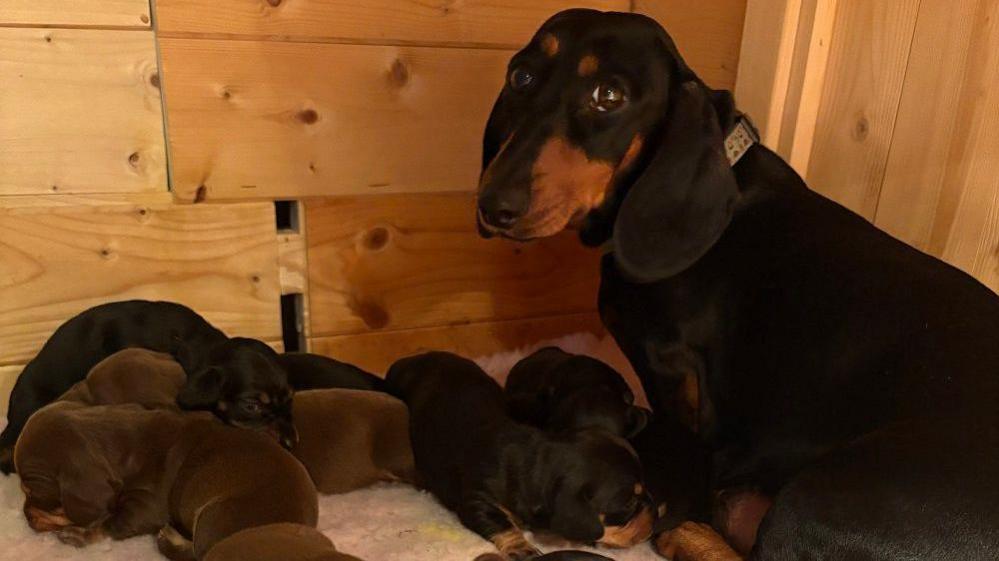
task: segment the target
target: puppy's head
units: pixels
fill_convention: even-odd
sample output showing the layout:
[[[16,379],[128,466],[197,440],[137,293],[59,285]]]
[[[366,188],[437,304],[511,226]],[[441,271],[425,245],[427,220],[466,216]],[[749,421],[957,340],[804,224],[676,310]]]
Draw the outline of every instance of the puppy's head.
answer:
[[[640,281],[662,278],[685,268],[707,251],[728,224],[738,189],[724,152],[724,136],[734,121],[734,104],[729,93],[709,90],[684,62],[671,39],[656,21],[641,15],[576,9],[564,11],[547,20],[528,45],[511,58],[505,83],[488,121],[483,144],[483,164],[478,193],[478,223],[482,236],[500,235],[519,240],[550,236],[568,228],[580,229],[584,243],[598,245],[613,235],[615,255],[625,273]]]
[[[212,411],[227,424],[269,432],[289,449],[297,442],[297,434],[292,421],[292,393],[287,373],[278,361],[276,352],[261,341],[244,338],[232,338],[210,349],[196,365],[184,365],[189,375],[177,398],[177,403],[182,409]]]
[[[634,405],[634,394],[621,375],[605,363],[591,357],[567,353],[556,347],[550,347],[539,350],[518,362],[511,371],[506,384],[510,413],[517,420],[556,432],[598,428],[630,439],[645,427],[650,414],[643,408]]]
[[[551,507],[551,529],[566,538],[587,543],[598,543],[612,547],[629,547],[650,538],[655,518],[652,500],[644,484],[641,465],[635,453],[624,440],[601,431],[581,431],[570,440],[566,453],[572,457],[570,462],[560,462],[553,486],[554,497]]]

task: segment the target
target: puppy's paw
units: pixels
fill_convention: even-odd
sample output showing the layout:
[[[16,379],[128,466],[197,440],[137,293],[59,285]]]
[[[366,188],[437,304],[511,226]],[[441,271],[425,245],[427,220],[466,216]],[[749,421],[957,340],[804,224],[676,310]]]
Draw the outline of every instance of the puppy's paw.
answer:
[[[176,529],[169,525],[164,527],[158,532],[156,540],[158,549],[161,554],[172,561],[193,561],[195,558],[194,554],[193,543],[180,534]]]
[[[64,526],[55,531],[57,538],[65,544],[80,548],[87,546],[101,539],[102,533],[99,528],[94,529],[77,526]]]
[[[519,529],[514,528],[500,533],[493,536],[490,539],[497,548],[502,556],[509,561],[525,561],[540,555],[540,551],[530,544]]]
[[[726,543],[724,539],[708,525],[694,522],[686,522],[676,528],[662,534],[656,539],[656,548],[659,553],[672,561],[742,561],[742,557]]]
[[[0,451],[0,472],[6,475],[10,475],[16,471],[15,465],[13,459],[13,448],[5,446]]]

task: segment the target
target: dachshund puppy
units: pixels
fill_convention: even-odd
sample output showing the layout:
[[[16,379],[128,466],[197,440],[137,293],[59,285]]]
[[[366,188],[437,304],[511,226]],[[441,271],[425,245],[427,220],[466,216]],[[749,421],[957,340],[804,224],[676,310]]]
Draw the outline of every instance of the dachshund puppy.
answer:
[[[604,431],[590,429],[555,436],[515,422],[506,415],[503,389],[472,361],[448,353],[433,352],[398,360],[389,370],[386,381],[390,391],[403,399],[409,407],[412,445],[421,482],[446,506],[455,512],[465,526],[492,542],[507,559],[519,560],[533,557],[539,552],[527,542],[517,525],[535,529],[547,529],[572,540],[626,548],[650,537],[654,517],[637,456],[625,441]]]
[[[554,432],[592,428],[599,428],[626,438],[632,438],[646,426],[650,412],[634,405],[634,394],[619,373],[603,362],[587,356],[570,354],[556,347],[546,347],[520,360],[510,371],[505,388],[509,413],[515,420]]]
[[[628,438],[638,454],[643,466],[646,485],[660,513],[655,526],[657,531],[671,528],[686,520],[706,520],[710,516],[709,493],[710,458],[708,449],[696,434],[679,421],[667,416],[656,416],[644,409],[633,405],[633,394],[621,375],[605,363],[591,357],[567,353],[556,347],[546,347],[522,359],[511,369],[505,388],[509,412],[514,419],[554,432],[591,427],[601,428]]]
[[[280,523],[257,527],[241,531],[221,541],[212,548],[204,558],[205,561],[360,561],[357,557],[337,552],[332,542],[317,530],[311,527],[297,524]]]
[[[167,410],[148,410],[134,404],[89,406],[64,400],[41,409],[30,418],[15,449],[15,460],[25,494],[24,511],[30,526],[37,531],[53,531],[64,542],[83,547],[106,536],[117,539],[160,532],[160,545],[165,554],[177,559],[201,559],[214,544],[239,531],[261,525],[284,522],[314,526],[317,518],[316,490],[303,466],[266,434],[223,425],[206,413],[183,413]]]
[[[84,378],[94,365],[117,351],[131,347],[139,347],[177,355],[189,376],[188,382],[195,385],[181,393],[186,399],[178,404],[183,408],[213,410],[225,421],[231,420],[245,426],[267,427],[273,432],[282,434],[287,444],[293,441],[293,435],[286,432],[290,424],[285,413],[290,411],[285,402],[291,397],[286,372],[274,359],[274,353],[259,342],[247,339],[230,340],[191,309],[175,303],[133,300],[110,303],[88,309],[60,326],[20,374],[10,397],[7,426],[0,436],[0,472],[9,473],[13,470],[12,449],[25,423],[32,413],[54,400]],[[220,408],[219,402],[239,403],[247,396],[267,395],[268,402],[243,408],[237,414]]]
[[[321,493],[343,493],[370,485],[378,481],[414,481],[415,468],[409,436],[408,411],[404,403],[384,393],[344,389],[303,391],[296,393],[293,408],[294,432],[301,436],[291,450],[307,469]],[[179,410],[175,403],[177,394],[183,386],[185,375],[179,364],[171,356],[144,349],[126,349],[112,355],[94,367],[86,379],[61,397],[59,401],[73,401],[90,405],[139,404],[145,407]]]
[[[293,390],[288,383],[287,372],[279,361],[279,355],[269,346],[258,340],[238,337],[227,340],[208,349],[199,362],[186,347],[181,349],[177,358],[188,374],[186,383],[177,396],[177,403],[182,409],[211,411],[224,422],[238,427],[261,430],[271,435],[287,448],[292,447],[298,438],[291,418]]]
[[[296,393],[294,403],[294,421],[299,437],[298,444],[290,450],[306,467],[320,493],[330,494],[347,492],[368,486],[379,481],[399,481],[414,482],[415,468],[409,433],[409,413],[405,404],[392,396],[379,392],[345,389],[307,390]]]
[[[89,405],[137,404],[147,409],[164,409],[180,411],[175,398],[186,382],[187,377],[181,365],[169,354],[138,348],[129,348],[115,353],[95,365],[84,380],[59,397],[58,401],[69,401]]]
[[[298,391],[316,389],[340,388],[377,391],[384,391],[384,380],[353,365],[338,361],[325,356],[309,353],[294,352],[279,354],[278,361],[287,372],[290,385]]]

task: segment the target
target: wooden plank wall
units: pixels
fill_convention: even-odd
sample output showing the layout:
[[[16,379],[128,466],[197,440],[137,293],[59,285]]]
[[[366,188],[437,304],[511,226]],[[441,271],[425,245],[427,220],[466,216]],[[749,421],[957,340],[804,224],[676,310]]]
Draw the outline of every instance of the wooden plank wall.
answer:
[[[190,305],[231,334],[257,337],[281,348],[281,295],[302,295],[301,333],[309,347],[381,371],[398,356],[428,348],[446,348],[476,356],[574,332],[602,333],[595,309],[598,255],[568,235],[524,245],[478,239],[471,200],[478,172],[481,133],[510,57],[549,15],[570,6],[643,11],[667,24],[692,65],[715,87],[733,87],[746,0],[726,0],[706,5],[688,0],[537,0],[469,0],[462,2],[307,0],[157,0],[153,14],[146,0],[6,0],[0,3],[0,300],[0,391],[60,323],[93,304],[125,298],[171,299]],[[295,223],[286,231],[276,230],[275,201],[298,200]]]
[[[746,37],[760,33],[775,21],[755,17],[767,5],[827,7],[827,21],[800,21],[797,33],[806,33],[815,27],[831,29],[827,62],[808,77],[799,73],[797,86],[809,82],[821,93],[807,102],[813,116],[793,122],[789,135],[769,130],[770,138],[779,138],[778,151],[788,157],[791,151],[808,152],[804,158],[790,158],[812,187],[858,212],[889,233],[972,274],[999,292],[999,113],[999,29],[999,0],[958,0],[950,3],[902,0],[750,0]],[[765,107],[759,100],[772,100],[775,82],[741,80],[736,92],[745,91],[755,109]],[[765,54],[744,49],[743,66],[768,60]],[[807,52],[815,44],[797,47]],[[787,92],[796,87],[793,79]]]

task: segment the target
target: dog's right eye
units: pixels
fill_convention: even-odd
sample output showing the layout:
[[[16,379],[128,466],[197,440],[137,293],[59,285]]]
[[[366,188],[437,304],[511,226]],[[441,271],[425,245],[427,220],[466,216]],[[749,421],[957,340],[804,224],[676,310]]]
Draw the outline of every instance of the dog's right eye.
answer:
[[[532,85],[535,80],[535,76],[528,70],[522,67],[515,67],[510,73],[508,79],[511,88],[516,91],[523,91]]]
[[[254,414],[255,415],[261,413],[262,407],[260,403],[252,400],[248,400],[241,403],[241,405],[244,411],[250,414]]]

